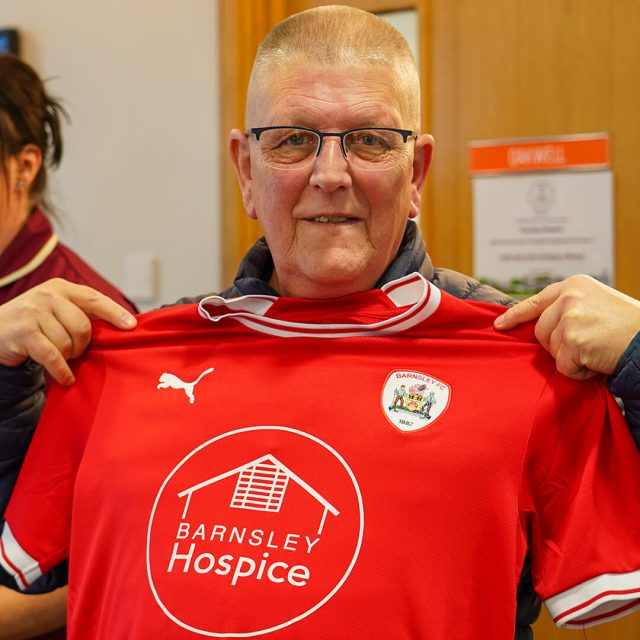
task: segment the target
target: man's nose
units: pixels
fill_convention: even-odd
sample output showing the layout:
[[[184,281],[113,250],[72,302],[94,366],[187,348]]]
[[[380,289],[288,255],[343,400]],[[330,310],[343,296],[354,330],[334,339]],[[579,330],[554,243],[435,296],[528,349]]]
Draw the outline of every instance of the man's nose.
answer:
[[[350,184],[351,179],[348,162],[342,150],[342,146],[338,137],[325,137],[322,142],[319,152],[313,162],[310,183],[326,190],[331,191],[341,187]]]

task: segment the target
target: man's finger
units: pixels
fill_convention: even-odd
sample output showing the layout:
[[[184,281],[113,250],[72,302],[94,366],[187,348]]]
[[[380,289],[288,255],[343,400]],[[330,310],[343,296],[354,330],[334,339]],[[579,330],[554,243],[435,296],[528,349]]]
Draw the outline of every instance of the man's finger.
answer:
[[[494,327],[499,330],[508,330],[519,324],[533,320],[539,317],[545,309],[549,307],[557,298],[559,294],[559,288],[553,284],[548,286],[540,292],[516,304],[494,320]]]
[[[578,380],[585,380],[596,376],[599,373],[591,370],[577,361],[571,351],[562,344],[556,356],[556,367],[559,372],[568,377]]]

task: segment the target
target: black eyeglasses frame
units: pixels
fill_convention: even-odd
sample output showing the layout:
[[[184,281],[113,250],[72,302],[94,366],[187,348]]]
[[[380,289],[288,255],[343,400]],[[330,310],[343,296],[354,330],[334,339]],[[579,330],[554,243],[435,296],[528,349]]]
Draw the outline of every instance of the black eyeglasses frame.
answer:
[[[257,127],[253,127],[244,132],[248,138],[252,133],[258,142],[262,133],[269,130],[290,129],[307,131],[318,135],[320,142],[315,157],[318,157],[323,147],[324,138],[329,137],[339,137],[341,151],[346,159],[348,153],[345,147],[344,142],[345,137],[349,134],[360,131],[390,131],[401,134],[403,138],[403,143],[406,143],[410,137],[417,139],[417,135],[414,131],[389,127],[361,127],[348,130],[341,132],[324,132],[308,127],[288,125],[275,125],[277,126]]]

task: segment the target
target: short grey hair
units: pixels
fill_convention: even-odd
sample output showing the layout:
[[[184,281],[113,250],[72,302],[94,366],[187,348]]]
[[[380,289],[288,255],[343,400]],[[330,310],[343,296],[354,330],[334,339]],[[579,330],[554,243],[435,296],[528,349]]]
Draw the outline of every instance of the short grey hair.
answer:
[[[258,91],[270,69],[276,66],[285,66],[295,61],[315,63],[331,66],[351,65],[356,66],[385,66],[393,70],[394,92],[399,98],[399,103],[403,114],[408,120],[405,125],[417,131],[420,127],[420,91],[419,76],[415,60],[407,42],[397,29],[375,14],[352,7],[340,5],[327,5],[306,10],[292,15],[277,24],[264,38],[258,47],[249,83],[247,103],[247,112],[252,98]]]

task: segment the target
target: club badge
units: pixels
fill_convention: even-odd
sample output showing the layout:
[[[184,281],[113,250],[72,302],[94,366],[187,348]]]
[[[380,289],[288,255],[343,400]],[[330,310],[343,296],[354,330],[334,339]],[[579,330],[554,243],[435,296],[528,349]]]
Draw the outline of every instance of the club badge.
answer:
[[[446,383],[427,374],[415,371],[396,370],[390,373],[385,382],[381,396],[382,410],[389,421],[397,428],[405,432],[417,431],[433,424],[447,408],[450,400],[450,388]]]

